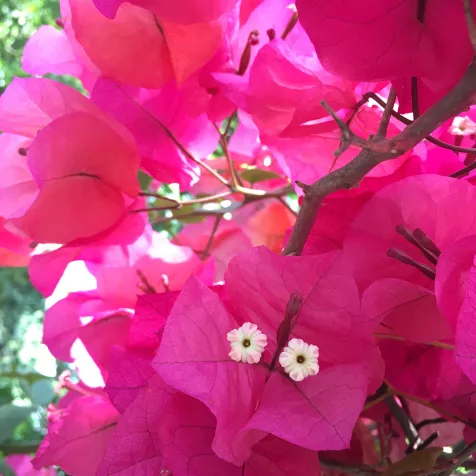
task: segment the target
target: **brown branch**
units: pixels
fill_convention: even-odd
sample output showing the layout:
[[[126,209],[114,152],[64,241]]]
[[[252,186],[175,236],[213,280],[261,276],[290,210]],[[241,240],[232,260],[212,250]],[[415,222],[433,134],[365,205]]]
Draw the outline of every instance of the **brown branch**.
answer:
[[[216,215],[211,233],[205,248],[202,254],[201,259],[203,261],[207,259],[209,257],[211,248],[213,244],[214,239],[223,215]]]
[[[450,175],[450,177],[457,178],[459,178],[469,174],[472,170],[476,169],[476,161],[471,164],[457,171]]]
[[[362,476],[372,476],[377,475],[382,473],[368,465],[352,465],[338,462],[324,457],[325,456],[319,455],[320,465],[324,468],[338,470],[347,474],[350,474]]]
[[[469,459],[476,450],[476,440],[470,444],[462,451],[455,457],[451,460],[449,468],[441,472],[438,476],[451,476],[456,469],[460,466],[467,460]]]
[[[194,217],[221,216],[227,213],[232,212],[243,206],[253,202],[268,199],[278,199],[294,191],[292,184],[278,189],[266,192],[259,190],[252,190],[253,194],[249,192],[246,188],[240,188],[240,192],[245,193],[245,200],[234,206],[217,210],[212,210],[198,209],[194,210],[190,213],[177,216],[161,217],[151,220],[151,224],[160,224],[175,220],[179,220]],[[222,198],[233,193],[229,191],[212,196],[180,202],[184,205],[187,205],[201,203],[205,203],[215,201],[212,199]],[[177,207],[160,208],[159,207],[154,210],[164,211],[177,209]],[[130,212],[145,211],[150,211],[154,209],[146,209],[142,210],[133,210]]]
[[[430,135],[424,138],[429,142],[440,147],[459,153],[459,152],[463,153],[476,154],[476,148],[463,147],[452,144],[450,144],[435,138]],[[368,102],[369,98],[373,100],[383,108],[385,108],[387,103],[382,99],[374,92],[369,92],[364,94],[362,98],[355,107],[357,109],[364,104]],[[394,117],[404,124],[409,125],[413,123],[413,121],[400,114],[396,111],[392,110],[391,113],[393,117]]]
[[[281,204],[287,208],[287,210],[295,216],[297,216],[297,213],[283,197],[284,196],[278,196],[277,199]]]
[[[385,139],[387,136],[388,127],[392,116],[392,113],[396,99],[396,93],[393,87],[392,87],[389,94],[388,99],[383,112],[381,121],[379,125],[378,130],[375,136],[375,139]]]
[[[465,16],[466,21],[473,50],[473,51],[476,56],[476,25],[473,13],[472,0],[463,0]]]
[[[231,188],[236,191],[241,185],[240,180],[232,160],[230,152],[229,152],[227,136],[235,113],[234,113],[229,119],[225,132],[222,133],[217,125],[213,123],[214,127],[220,136],[220,143],[222,147],[227,163],[230,172],[231,180]]]
[[[418,78],[416,77],[412,77],[411,80],[411,98],[412,108],[413,118],[415,119],[419,117],[420,115],[419,101],[418,86]]]
[[[415,426],[412,421],[408,414],[405,410],[397,401],[394,396],[390,396],[385,398],[385,402],[390,412],[399,424],[409,442],[410,451],[415,450],[421,445],[422,441]]]
[[[179,221],[183,219],[193,218],[198,217],[203,217],[223,215],[231,210],[228,209],[223,209],[219,210],[195,210],[190,213],[177,216],[173,215],[164,217],[164,216],[159,217],[150,221],[154,225],[161,224],[176,220]]]
[[[282,254],[287,255],[300,255],[314,224],[320,206],[325,197],[336,191],[351,188],[361,181],[367,173],[382,162],[398,157],[419,143],[435,129],[447,120],[472,104],[476,93],[476,64],[472,63],[461,80],[449,93],[436,103],[399,134],[389,139],[379,139],[374,142],[377,147],[372,150],[364,149],[349,163],[323,177],[309,187],[304,195],[303,203],[289,240]]]
[[[174,204],[170,206],[156,207],[152,207],[136,209],[129,211],[132,213],[156,211],[177,210],[189,205],[211,203],[227,197],[233,194],[233,191],[228,191],[217,194],[199,198],[181,201],[181,200],[170,199],[157,195],[151,193],[144,194],[146,193],[140,195],[152,196],[156,196],[161,199],[168,200]]]

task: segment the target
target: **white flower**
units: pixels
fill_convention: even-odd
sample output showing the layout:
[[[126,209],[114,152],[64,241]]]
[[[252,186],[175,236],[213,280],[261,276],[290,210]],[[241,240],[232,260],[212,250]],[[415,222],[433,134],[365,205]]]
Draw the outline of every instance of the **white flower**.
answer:
[[[454,119],[449,129],[449,132],[454,135],[463,136],[467,136],[476,133],[476,125],[470,118],[466,116],[462,117],[463,116],[458,116],[454,118]]]
[[[318,359],[319,353],[319,349],[317,346],[308,344],[301,339],[293,338],[284,349],[280,355],[279,360],[280,364],[289,375],[292,380],[297,381],[302,381],[305,377],[316,375],[319,370]]]
[[[267,344],[267,336],[260,331],[256,325],[246,321],[240,328],[228,332],[227,339],[230,343],[231,351],[229,354],[232,360],[244,362],[251,364],[259,362]]]

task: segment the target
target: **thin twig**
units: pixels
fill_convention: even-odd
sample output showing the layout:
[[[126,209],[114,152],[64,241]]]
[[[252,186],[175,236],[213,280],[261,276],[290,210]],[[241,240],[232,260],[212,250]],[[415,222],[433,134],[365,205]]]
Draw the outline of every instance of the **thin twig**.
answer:
[[[213,210],[203,210],[195,210],[190,213],[177,216],[173,215],[165,217],[161,216],[151,220],[151,223],[154,225],[161,224],[176,220],[179,221],[184,219],[193,218],[205,217],[212,216],[223,215],[229,211],[229,209]]]
[[[420,115],[419,99],[418,86],[418,78],[416,77],[412,77],[411,80],[411,98],[412,108],[413,118],[415,119],[419,117]]]
[[[233,190],[238,190],[241,185],[229,151],[227,137],[227,132],[229,129],[233,116],[231,116],[228,123],[225,133],[221,133],[220,128],[215,124],[213,124],[216,130],[220,136],[220,143],[222,147],[228,166],[230,172],[231,180],[231,186]]]
[[[476,169],[476,161],[471,164],[457,171],[450,175],[450,177],[457,178],[459,178],[468,175],[472,170]]]
[[[418,433],[418,431],[407,413],[401,405],[396,400],[395,396],[390,396],[385,398],[385,403],[393,416],[399,424],[403,431],[406,437],[409,441],[409,445],[413,451],[423,442]]]
[[[205,162],[201,160],[197,159],[179,142],[173,134],[166,126],[159,122],[167,135],[172,141],[186,157],[200,166],[206,170],[215,177],[226,186],[230,185],[228,181],[215,170],[211,167]]]
[[[157,193],[149,192],[142,192],[138,195],[141,196],[152,197],[166,201],[168,201],[176,204],[181,203],[177,200],[166,196],[161,195]]]
[[[211,233],[205,248],[202,254],[201,259],[203,261],[209,257],[210,251],[213,244],[214,239],[223,215],[216,215]]]
[[[422,405],[428,408],[432,409],[441,415],[447,417],[449,420],[456,421],[463,423],[471,428],[476,429],[476,422],[473,421],[454,414],[439,406],[419,397],[391,388],[391,393],[398,396]]]
[[[424,427],[430,425],[437,424],[448,423],[448,419],[441,417],[437,417],[439,418],[427,419],[423,420],[415,424],[416,428],[419,430]]]
[[[387,133],[394,106],[396,99],[396,93],[394,88],[392,87],[389,94],[388,99],[383,112],[381,121],[376,134],[374,140],[383,139],[387,138]]]
[[[285,196],[293,191],[292,184],[279,189],[267,192],[259,190],[253,191],[257,194],[246,194],[245,200],[237,204],[234,208],[230,207],[217,210],[210,210],[198,209],[194,210],[190,213],[177,216],[159,217],[150,221],[153,224],[160,224],[169,222],[175,220],[180,220],[195,217],[220,216],[233,211],[241,207],[257,201]],[[211,198],[212,196],[199,199],[181,202],[182,204],[201,203],[207,203],[203,201]],[[220,194],[214,195],[215,199],[222,196],[227,196],[231,194],[231,190]],[[165,210],[171,210],[170,206],[169,208],[165,208]],[[203,200],[200,202],[197,200]],[[149,212],[151,209],[147,209]],[[134,210],[135,213],[138,210]]]
[[[322,467],[341,471],[347,474],[350,474],[362,476],[371,476],[381,474],[379,471],[367,465],[354,465],[342,463],[325,457],[320,454],[320,463]]]
[[[132,213],[156,211],[177,210],[189,205],[199,204],[203,204],[215,202],[223,198],[228,197],[233,194],[233,191],[227,191],[221,193],[204,197],[188,200],[181,201],[177,200],[169,200],[175,203],[175,206],[153,207],[136,209],[129,211]]]
[[[454,470],[458,468],[462,463],[469,459],[476,450],[476,440],[470,444],[461,452],[454,458],[452,458],[452,463],[449,469],[440,473],[439,472],[439,476],[451,476]]]
[[[280,196],[276,197],[278,201],[282,203],[287,209],[290,212],[295,216],[297,216],[297,213],[287,202],[284,197]]]
[[[395,340],[399,341],[408,342],[405,338],[397,335],[389,334],[374,333],[373,335],[375,338],[384,339]],[[422,345],[426,345],[449,350],[454,350],[454,345],[441,342],[437,341],[432,341],[434,342],[426,342]]]

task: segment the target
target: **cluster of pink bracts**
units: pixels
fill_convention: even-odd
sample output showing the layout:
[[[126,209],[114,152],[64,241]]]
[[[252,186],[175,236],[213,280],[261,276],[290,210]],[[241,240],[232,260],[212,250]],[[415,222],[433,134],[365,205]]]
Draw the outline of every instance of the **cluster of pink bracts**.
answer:
[[[39,470],[56,465],[72,476],[310,476],[346,474],[345,467],[383,468],[404,458],[409,441],[384,399],[393,397],[420,434],[412,449],[476,441],[476,187],[472,173],[454,179],[450,175],[475,161],[476,109],[470,108],[442,124],[431,136],[449,145],[446,149],[425,140],[398,158],[378,165],[356,187],[326,197],[300,257],[279,255],[295,219],[286,199],[296,181],[311,183],[351,161],[360,150],[352,145],[336,160],[334,152],[341,144],[341,129],[320,102],[325,101],[358,137],[376,135],[383,108],[360,100],[367,92],[385,103],[391,87],[395,88],[399,113],[411,120],[441,99],[461,79],[473,55],[463,1],[339,0],[214,0],[134,0],[62,0],[58,27],[42,26],[24,47],[23,68],[34,77],[13,80],[0,99],[0,263],[28,267],[34,287],[55,303],[46,311],[43,341],[56,358],[73,363],[80,381],[63,376],[59,385],[68,391],[57,406],[50,406],[48,432],[32,463]],[[174,210],[187,206],[195,223],[187,222],[172,240],[154,230],[152,222],[168,222]],[[78,77],[87,93],[41,76],[48,73]],[[157,192],[166,183],[188,195],[161,197]],[[406,126],[394,116],[387,132],[392,138]],[[266,175],[254,184],[249,171]]]

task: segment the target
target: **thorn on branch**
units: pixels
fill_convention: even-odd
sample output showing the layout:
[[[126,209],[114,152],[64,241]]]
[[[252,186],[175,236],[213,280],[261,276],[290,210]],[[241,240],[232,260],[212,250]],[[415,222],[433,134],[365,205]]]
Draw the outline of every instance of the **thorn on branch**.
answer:
[[[300,181],[296,180],[295,183],[298,187],[302,189],[305,194],[309,192],[310,188],[310,186]]]
[[[360,137],[353,133],[346,122],[339,118],[335,111],[324,101],[321,101],[321,104],[332,117],[339,127],[341,131],[341,146],[334,152],[334,156],[338,157],[344,153],[351,145],[355,145],[365,150],[370,150],[376,152],[389,153],[398,155],[399,153],[388,141],[382,140],[378,137],[374,138],[378,140],[367,140]],[[353,185],[352,183],[349,188]]]

